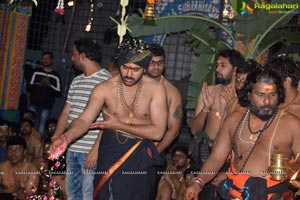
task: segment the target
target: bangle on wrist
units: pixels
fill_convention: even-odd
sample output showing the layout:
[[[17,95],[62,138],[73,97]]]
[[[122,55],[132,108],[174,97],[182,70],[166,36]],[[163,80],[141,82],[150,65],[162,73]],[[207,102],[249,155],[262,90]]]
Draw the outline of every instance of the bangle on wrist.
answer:
[[[200,188],[202,189],[203,188],[205,184],[203,180],[202,179],[198,177],[194,177],[191,181],[192,183],[196,183],[199,184]]]
[[[210,112],[211,112],[211,110],[207,108],[203,107],[202,111],[207,113]]]

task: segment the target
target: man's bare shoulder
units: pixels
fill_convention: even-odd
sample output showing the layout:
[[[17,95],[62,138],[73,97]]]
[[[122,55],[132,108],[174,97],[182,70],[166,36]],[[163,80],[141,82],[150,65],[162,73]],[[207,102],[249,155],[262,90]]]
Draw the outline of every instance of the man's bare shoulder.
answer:
[[[31,141],[31,145],[35,147],[37,146],[41,146],[42,145],[42,141],[34,135],[32,133],[32,135],[31,138],[32,136]]]
[[[41,141],[42,139],[41,134],[37,129],[33,128],[32,129],[32,133],[34,137]]]
[[[10,164],[8,160],[5,161],[0,163],[0,171],[6,170],[10,168]]]
[[[181,97],[179,90],[169,81],[166,79],[164,79],[162,83],[163,83],[163,84],[166,89],[166,93],[167,91],[168,95],[170,94],[171,99],[173,95],[174,99],[175,98]]]
[[[291,124],[295,124],[300,126],[300,121],[298,117],[299,116],[294,115],[294,114],[287,111],[279,111],[283,113],[282,114],[281,119],[282,123],[287,124],[285,123]]]
[[[26,161],[25,160],[25,165],[26,165],[25,169],[26,171],[35,172],[38,170],[36,166],[30,162]]]
[[[113,88],[117,83],[118,79],[119,81],[119,76],[113,76],[115,77],[111,77],[111,78],[104,81],[98,84],[97,85],[95,88],[95,90],[109,90]]]
[[[220,84],[216,84],[218,85],[208,85],[208,90],[211,91],[219,91],[221,89],[222,85]]]
[[[163,88],[164,90],[164,85],[161,83],[157,81],[156,80],[144,75],[142,78],[143,83],[145,88],[150,89],[156,89],[154,88],[160,89],[158,88],[162,89]]]
[[[232,113],[226,116],[225,122],[231,124],[229,123],[233,124],[237,124],[241,119],[245,113],[246,110],[239,110],[237,111]]]
[[[289,104],[286,110],[288,110],[286,111],[298,117],[299,119],[300,117],[300,95],[298,95],[290,105]]]

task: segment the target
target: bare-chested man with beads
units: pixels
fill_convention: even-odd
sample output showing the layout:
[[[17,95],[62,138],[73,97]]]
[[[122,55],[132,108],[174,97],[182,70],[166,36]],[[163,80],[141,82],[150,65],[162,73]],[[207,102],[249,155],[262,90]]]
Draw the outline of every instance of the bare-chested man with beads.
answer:
[[[227,103],[231,99],[235,96],[235,88],[234,84],[235,74],[236,67],[244,63],[244,57],[236,50],[231,49],[229,50],[224,50],[218,53],[217,57],[216,66],[216,79],[217,85],[209,86],[205,82],[199,95],[197,105],[194,112],[194,115],[191,121],[190,126],[191,133],[197,137],[199,137],[199,140],[208,140],[208,145],[206,142],[202,144],[201,151],[201,156],[197,158],[196,157],[192,157],[195,161],[200,162],[200,164],[206,160],[208,156],[210,150],[207,150],[207,145],[209,146],[208,149],[213,145],[213,143],[222,123],[223,116]]]
[[[147,173],[158,155],[152,140],[160,140],[165,132],[167,117],[167,99],[165,89],[163,85],[157,81],[146,76],[143,76],[149,64],[150,58],[150,52],[145,43],[140,40],[131,39],[123,42],[118,48],[117,53],[120,74],[96,86],[91,95],[87,106],[83,113],[76,119],[71,124],[66,132],[54,141],[50,148],[53,152],[59,147],[63,147],[63,151],[68,144],[78,137],[79,137],[90,128],[97,128],[104,129],[99,147],[95,182],[94,199],[134,200],[147,199],[150,197],[149,176]],[[104,115],[104,121],[92,123],[101,110]]]
[[[247,77],[239,103],[243,106],[249,107],[246,111],[241,110],[228,116],[219,132],[211,154],[202,167],[198,176],[193,179],[191,184],[187,189],[185,193],[185,200],[198,199],[198,196],[205,184],[209,182],[214,177],[225,161],[229,152],[233,150],[234,156],[227,174],[227,178],[220,184],[219,193],[223,198],[254,199],[269,199],[276,195],[281,196],[283,192],[281,191],[289,192],[287,182],[274,181],[268,173],[272,154],[285,154],[289,159],[293,159],[300,151],[300,122],[298,118],[293,115],[278,109],[278,105],[284,101],[285,96],[282,81],[278,74],[269,69],[267,70],[258,69],[250,73]],[[200,173],[206,171],[214,172],[216,173]]]

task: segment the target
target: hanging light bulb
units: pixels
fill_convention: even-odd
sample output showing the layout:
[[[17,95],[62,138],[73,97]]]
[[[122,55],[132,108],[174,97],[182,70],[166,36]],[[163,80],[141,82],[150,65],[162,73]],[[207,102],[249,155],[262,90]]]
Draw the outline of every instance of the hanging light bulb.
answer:
[[[72,0],[68,0],[67,5],[70,7],[74,6],[74,1]]]
[[[154,5],[155,1],[153,0],[147,0],[148,3],[145,8],[143,19],[146,21],[154,21],[155,16],[154,13],[155,15],[155,10]]]
[[[90,31],[92,27],[93,16],[94,8],[94,4],[93,0],[90,0],[90,4],[91,4],[89,16],[88,24],[86,26],[85,30],[86,32],[90,32]]]
[[[90,24],[86,25],[85,31],[88,32],[90,32],[91,28],[91,23],[88,23]]]

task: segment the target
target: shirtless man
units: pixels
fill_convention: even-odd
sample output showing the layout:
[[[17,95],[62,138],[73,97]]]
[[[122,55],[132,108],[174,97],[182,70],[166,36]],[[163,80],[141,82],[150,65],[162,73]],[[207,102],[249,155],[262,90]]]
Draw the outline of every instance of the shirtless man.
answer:
[[[146,76],[143,76],[149,64],[150,58],[150,52],[143,41],[132,39],[123,42],[118,48],[118,62],[120,74],[96,86],[91,95],[88,105],[82,114],[76,119],[71,124],[66,132],[58,138],[54,140],[50,148],[54,153],[60,146],[62,150],[59,154],[63,152],[68,144],[78,137],[79,137],[90,128],[97,128],[104,129],[99,147],[99,153],[95,178],[95,182],[94,199],[108,199],[112,198],[118,200],[149,199],[150,194],[149,189],[149,176],[146,175],[158,154],[152,140],[160,141],[163,136],[165,131],[167,118],[167,105],[165,88],[162,84]],[[102,109],[104,116],[104,121],[93,123],[96,117]]]
[[[175,146],[173,150],[172,151],[172,162],[167,168],[165,172],[161,178],[159,182],[158,191],[156,196],[156,200],[164,200],[177,199],[179,192],[180,187],[182,182],[184,182],[184,174],[183,174],[186,169],[187,168],[189,159],[188,158],[188,147],[184,146]]]
[[[192,159],[193,159],[200,164],[206,160],[209,154],[211,147],[220,128],[225,109],[229,100],[235,96],[234,75],[237,66],[243,65],[244,60],[243,56],[237,51],[232,49],[222,51],[217,55],[216,70],[216,79],[217,85],[211,86],[207,86],[207,83],[204,83],[200,94],[199,95],[197,105],[192,119],[190,125],[190,129],[191,133],[197,137],[199,137],[199,141],[204,141],[201,146],[200,156],[194,157],[192,153]]]
[[[280,109],[283,109],[291,113],[300,118],[300,97],[299,92],[297,89],[298,83],[300,79],[300,66],[297,65],[297,63],[287,56],[281,56],[270,61],[266,66],[271,68],[278,72],[283,81],[283,86],[285,90],[285,93],[286,97],[284,103],[279,106]]]
[[[16,198],[21,199],[26,199],[26,196],[32,194],[34,190],[32,189],[37,187],[39,180],[39,176],[37,168],[32,164],[26,160],[26,142],[24,138],[20,136],[12,136],[7,139],[7,144],[8,160],[4,162],[0,163],[0,189],[1,193],[0,197],[6,193],[6,195],[10,194]],[[7,197],[3,199],[8,199]]]
[[[35,113],[33,111],[26,109],[26,111],[25,109],[21,115],[21,120],[26,119],[28,119],[32,121],[33,123],[33,125],[35,125]],[[41,133],[34,127],[32,129],[32,133],[38,140],[42,141],[44,139],[46,138],[42,138],[42,133]]]
[[[147,75],[152,78],[163,84],[166,90],[167,96],[168,111],[168,115],[167,128],[163,138],[156,144],[156,148],[158,152],[162,158],[165,162],[165,154],[164,156],[165,151],[172,143],[177,137],[180,131],[181,124],[182,120],[182,102],[181,95],[177,88],[174,86],[167,80],[162,75],[164,71],[165,65],[165,53],[164,48],[157,44],[151,44],[150,47],[151,54],[151,58],[149,66],[147,69]],[[164,166],[153,166],[153,176],[151,176],[151,180],[150,184],[152,188],[151,197],[150,199],[154,199],[156,195],[157,188],[161,175],[156,171],[163,170]]]
[[[42,158],[43,151],[43,147],[42,142],[33,135],[33,123],[31,120],[27,119],[23,119],[20,123],[20,135],[25,138],[25,139],[27,146],[27,159],[28,161],[33,163],[37,168],[41,168],[40,167],[43,162],[43,156]]]
[[[156,146],[158,153],[164,152],[175,139],[178,135],[180,130],[182,117],[182,102],[181,95],[178,89],[174,86],[167,80],[162,75],[164,71],[165,65],[165,53],[163,48],[159,45],[155,44],[151,44],[150,47],[151,54],[151,58],[149,66],[146,73],[148,76],[154,79],[163,84],[166,90],[167,96],[168,110],[168,114],[167,129],[164,136],[162,140],[158,142],[157,146]]]
[[[235,198],[242,199],[241,195],[249,195],[248,199],[269,199],[278,191],[278,187],[287,186],[270,178],[270,174],[267,174],[271,156],[276,153],[285,154],[290,160],[300,152],[300,123],[297,117],[288,113],[278,110],[278,105],[284,101],[284,91],[281,79],[275,71],[258,69],[250,73],[247,78],[243,90],[243,94],[240,100],[241,105],[248,105],[247,111],[238,111],[227,117],[219,132],[213,149],[209,157],[203,165],[200,172],[208,171],[213,173],[200,173],[193,179],[190,187],[188,187],[185,193],[185,200],[198,199],[199,194],[203,188],[203,186],[211,180],[219,170],[225,161],[229,152],[233,149],[234,155],[231,165],[227,174],[228,178],[219,186],[225,186],[220,188],[223,192],[221,195],[225,195],[229,198]],[[267,187],[273,186],[273,194],[268,194]],[[244,189],[239,192],[234,187]],[[286,187],[282,189],[288,190]]]

